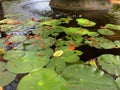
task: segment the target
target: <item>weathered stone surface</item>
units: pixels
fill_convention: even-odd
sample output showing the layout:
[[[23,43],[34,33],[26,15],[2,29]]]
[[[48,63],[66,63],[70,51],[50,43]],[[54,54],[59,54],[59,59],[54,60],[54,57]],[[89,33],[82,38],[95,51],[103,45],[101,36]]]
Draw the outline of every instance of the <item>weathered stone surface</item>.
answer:
[[[61,9],[70,10],[104,10],[112,8],[111,7],[110,1],[108,0],[51,0],[50,3],[51,8]]]

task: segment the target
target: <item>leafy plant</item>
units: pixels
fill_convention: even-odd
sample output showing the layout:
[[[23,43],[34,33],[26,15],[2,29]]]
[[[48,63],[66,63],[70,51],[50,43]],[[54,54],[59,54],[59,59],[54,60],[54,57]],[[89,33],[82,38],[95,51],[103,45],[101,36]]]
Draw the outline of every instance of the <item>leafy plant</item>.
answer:
[[[120,40],[111,41],[103,36],[110,35],[115,35],[116,33],[112,29],[119,30],[119,25],[106,24],[104,28],[98,30],[98,32],[94,32],[87,27],[92,27],[96,25],[96,23],[84,18],[79,18],[74,20],[77,21],[79,27],[68,27],[71,21],[75,19],[70,18],[66,18],[54,19],[48,17],[43,19],[37,20],[33,18],[28,21],[20,21],[15,19],[5,19],[0,21],[1,31],[7,35],[0,38],[0,86],[6,86],[15,78],[16,74],[26,74],[18,83],[17,90],[81,90],[119,90],[119,56],[115,56],[110,54],[100,56],[96,59],[87,62],[87,63],[81,60],[81,55],[84,55],[84,53],[78,49],[83,45],[89,45],[89,46],[101,49],[116,49],[120,48]],[[115,74],[117,79],[112,79]],[[102,68],[100,71],[99,64]],[[67,27],[62,25],[68,25]],[[103,71],[109,72],[107,73]]]
[[[95,89],[101,90],[105,89],[105,90],[109,89],[110,90],[118,90],[118,89],[113,78],[112,78],[108,75],[104,74],[104,72],[97,69],[97,68],[84,65],[80,64],[81,65],[73,65],[69,66],[63,71],[62,75],[65,79],[67,81],[67,85],[66,85],[68,88],[68,90],[81,90],[79,89],[84,90],[97,90]]]
[[[102,68],[103,69],[108,72],[108,73],[113,75],[120,76],[120,70],[119,72],[120,66],[120,56],[117,55],[117,56],[110,54],[105,54],[98,57],[98,62],[99,64]]]
[[[0,62],[0,86],[4,86],[8,84],[14,80],[16,76],[16,74],[10,72],[4,69],[6,69],[6,64],[2,62]]]
[[[59,74],[58,76],[57,74],[54,70],[48,69],[40,69],[33,71],[29,73],[29,74],[22,78],[18,85],[17,89],[20,90],[41,90],[39,89],[44,90],[68,90],[65,85],[66,83],[66,82],[63,77],[62,78]]]

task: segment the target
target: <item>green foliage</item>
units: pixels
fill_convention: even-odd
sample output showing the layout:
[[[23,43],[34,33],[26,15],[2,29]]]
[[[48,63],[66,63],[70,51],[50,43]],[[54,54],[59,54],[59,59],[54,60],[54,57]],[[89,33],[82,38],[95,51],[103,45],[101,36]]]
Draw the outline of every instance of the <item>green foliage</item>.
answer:
[[[50,54],[52,50],[50,49],[46,50],[41,51],[43,50],[39,51],[24,51],[24,56],[20,58],[16,57],[18,58],[14,60],[10,60],[7,64],[7,68],[9,72],[10,71],[16,73],[26,73],[38,68],[42,68],[44,66],[49,62],[51,54],[50,56]]]
[[[120,77],[119,77],[115,80],[120,90]]]
[[[106,24],[105,27],[109,29],[116,30],[120,30],[120,25],[108,24]]]
[[[58,57],[54,57],[54,59],[64,60],[66,62],[70,63],[74,63],[79,61],[79,55],[82,55],[82,52],[77,50],[72,50],[74,51],[70,50],[69,51],[69,47],[62,47],[55,49],[58,50],[62,50],[63,52],[63,54],[62,55]]]
[[[77,21],[79,25],[86,27],[92,27],[96,25],[96,23],[87,19],[83,18],[79,18],[75,20]]]
[[[108,73],[113,75],[120,76],[120,56],[116,55],[117,56],[110,54],[104,54],[98,57],[98,62],[99,64],[102,68],[103,69],[108,72]]]
[[[66,65],[65,61],[60,59],[61,58],[52,58],[49,63],[48,62],[47,68],[50,68],[54,70],[58,73],[61,73],[64,69],[66,66]]]
[[[7,85],[15,79],[16,75],[16,74],[10,72],[4,69],[6,69],[6,64],[2,62],[0,62],[0,86],[6,86]]]
[[[89,38],[85,40],[85,43],[93,47],[101,49],[104,48],[102,49],[107,49],[120,48],[120,44],[119,46],[120,41],[116,41],[112,42],[111,40],[101,37],[94,37],[93,36],[94,40],[90,40]]]
[[[115,33],[113,31],[106,29],[98,29],[98,32],[103,35],[114,35]]]
[[[13,36],[8,40],[13,43],[18,43],[22,42],[26,40],[26,37],[24,36]]]
[[[17,90],[68,90],[65,85],[66,83],[66,82],[63,77],[62,78],[59,74],[58,76],[57,74],[54,70],[48,69],[39,69],[41,70],[36,70],[32,72],[29,73],[29,74],[22,78],[18,85]]]
[[[66,68],[64,70],[62,74],[62,75],[65,79],[67,81],[67,85],[66,85],[68,88],[68,90],[118,90],[118,89],[114,80],[114,79],[107,75],[102,71],[101,71],[94,67],[84,65],[80,64],[81,65],[73,65],[69,66]]]
[[[5,19],[0,21],[1,31],[7,34],[11,33],[12,34],[0,39],[0,61],[1,59],[0,66],[0,86],[4,86],[10,83],[14,78],[16,74],[29,73],[22,78],[18,84],[17,90],[81,90],[118,90],[119,84],[119,62],[119,56],[115,56],[110,54],[106,55],[102,55],[98,57],[98,63],[102,68],[104,70],[108,72],[107,74],[97,68],[96,59],[90,61],[87,63],[94,66],[88,66],[83,63],[80,58],[84,53],[79,50],[79,47],[86,44],[93,47],[101,49],[111,49],[116,48],[116,49],[120,48],[120,41],[118,40],[112,41],[104,37],[104,35],[112,35],[117,34],[110,30],[119,30],[119,25],[107,24],[104,29],[98,29],[98,33],[88,29],[96,25],[96,23],[91,21],[87,19],[81,18],[76,19],[78,27],[69,27],[70,22],[75,19],[68,18],[52,19],[48,17],[46,18],[42,18],[38,21],[33,18],[32,20],[28,21],[19,21],[15,19]],[[117,79],[115,80],[109,75],[116,75]],[[15,32],[19,33],[19,35],[13,34]],[[62,25],[69,25],[66,27]],[[6,63],[2,63],[3,60]],[[32,32],[33,33],[29,33],[29,31]]]

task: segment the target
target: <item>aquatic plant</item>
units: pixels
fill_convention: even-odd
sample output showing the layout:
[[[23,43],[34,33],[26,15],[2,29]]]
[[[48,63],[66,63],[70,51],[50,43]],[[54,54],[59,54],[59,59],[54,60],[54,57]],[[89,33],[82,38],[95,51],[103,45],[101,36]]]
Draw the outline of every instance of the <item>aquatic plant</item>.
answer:
[[[84,45],[89,45],[89,46],[101,49],[112,49],[116,48],[116,49],[120,48],[120,41],[118,40],[112,41],[104,36],[112,36],[115,34],[114,30],[119,30],[119,25],[108,24],[98,30],[98,32],[89,29],[88,27],[92,27],[96,25],[96,23],[87,19],[79,18],[74,20],[78,23],[77,26],[79,27],[65,27],[64,24],[69,24],[72,19],[70,18],[66,18],[54,19],[50,18],[43,20],[36,20],[33,18],[29,21],[20,21],[15,19],[5,19],[0,21],[0,27],[1,25],[0,31],[5,33],[3,36],[1,32],[0,45],[0,82],[0,87],[4,87],[14,80],[16,75],[21,74],[26,74],[22,78],[18,83],[17,90],[39,90],[37,89],[46,90],[77,90],[81,89],[86,90],[108,90],[106,89],[115,90],[120,90],[119,67],[119,56],[115,56],[111,54],[107,54],[96,57],[93,61],[89,60],[86,62],[81,59],[81,55],[84,55],[84,52],[80,51],[79,48]],[[113,77],[115,74],[116,78]]]

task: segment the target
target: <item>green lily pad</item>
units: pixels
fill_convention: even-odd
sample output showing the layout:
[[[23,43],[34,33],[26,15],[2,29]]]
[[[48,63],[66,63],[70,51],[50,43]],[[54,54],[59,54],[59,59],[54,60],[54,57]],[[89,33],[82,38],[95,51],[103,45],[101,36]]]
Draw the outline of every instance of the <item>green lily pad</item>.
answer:
[[[103,35],[114,35],[115,33],[113,31],[106,29],[98,29],[98,32]]]
[[[50,59],[50,54],[51,50],[50,48],[50,52],[45,50],[45,52],[41,50],[42,51],[25,51],[25,55],[22,57],[16,60],[11,60],[7,63],[7,67],[8,71],[16,73],[26,73],[38,68],[42,68],[44,66],[48,63]],[[47,52],[49,53],[46,53]]]
[[[69,27],[71,28],[68,28],[64,30],[66,34],[71,35],[84,35],[89,33],[89,31],[87,29],[81,28]]]
[[[114,41],[115,46],[117,46],[117,48],[120,48],[120,41],[119,40],[115,40],[117,41]]]
[[[120,56],[116,55],[117,56],[110,54],[104,54],[98,57],[98,63],[102,68],[104,70],[113,75],[120,76]]]
[[[0,62],[0,86],[6,86],[7,85],[15,79],[16,76],[17,75],[6,70],[6,64],[2,62]]]
[[[26,36],[13,36],[8,40],[13,43],[17,43],[22,42],[26,40]]]
[[[64,60],[66,62],[70,63],[74,63],[79,61],[79,55],[82,55],[82,52],[77,50],[72,50],[74,51],[69,50],[69,47],[65,47],[65,46],[55,49],[59,51],[60,49],[63,53],[61,56],[57,57],[54,58],[57,59],[58,58],[60,60]]]
[[[21,58],[25,55],[25,52],[22,50],[9,50],[11,51],[7,51],[3,56],[4,60],[17,60]]]
[[[57,74],[54,70],[48,69],[39,69],[41,70],[34,71],[27,75],[21,79],[18,85],[17,90],[67,90],[66,85],[65,87],[66,82],[65,81],[61,76],[57,75]]]
[[[85,39],[85,43],[93,47],[101,49],[102,48],[106,49],[110,49],[114,48],[115,45],[114,42],[111,41],[111,40],[101,37],[94,37],[94,40],[88,40],[90,39],[86,40]]]
[[[41,50],[39,49],[47,48],[51,46],[55,43],[55,39],[50,37],[46,38],[40,38],[40,40],[32,39],[27,40],[23,43],[24,49],[29,50]]]
[[[108,24],[106,24],[105,27],[109,29],[116,30],[120,30],[120,25]]]
[[[120,77],[119,77],[115,80],[117,84],[117,85],[119,88],[120,90]]]
[[[0,38],[0,48],[4,48],[6,46],[5,41],[6,40],[2,38],[1,40]]]
[[[56,19],[51,20],[42,22],[41,21],[41,25],[45,25],[52,26],[56,26],[61,24],[61,22],[58,18],[58,20]]]
[[[16,27],[16,25],[9,25],[3,24],[5,25],[0,25],[1,29],[1,31],[8,32],[6,31],[11,31],[12,29]]]
[[[0,63],[0,72],[4,70],[5,70],[6,66],[6,64],[1,62]]]
[[[67,23],[67,24],[72,20],[74,19],[71,18],[60,18],[60,21],[62,21],[62,23]]]
[[[92,27],[96,25],[96,23],[87,19],[82,18],[79,18],[75,20],[77,21],[79,25],[86,27]]]
[[[68,87],[68,90],[118,90],[118,88],[113,78],[110,78],[112,77],[106,74],[102,71],[101,71],[94,67],[80,64],[78,65],[72,65],[65,68],[62,74],[63,78],[64,77],[67,82],[66,86]]]
[[[49,68],[53,69],[54,70],[58,73],[61,73],[64,69],[66,66],[65,61],[60,59],[61,58],[52,58],[49,63],[48,63],[46,67]]]

